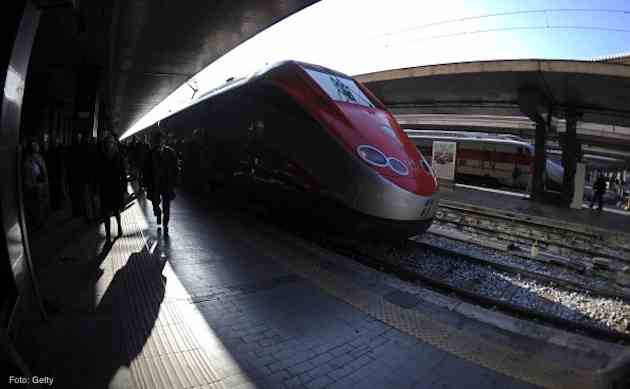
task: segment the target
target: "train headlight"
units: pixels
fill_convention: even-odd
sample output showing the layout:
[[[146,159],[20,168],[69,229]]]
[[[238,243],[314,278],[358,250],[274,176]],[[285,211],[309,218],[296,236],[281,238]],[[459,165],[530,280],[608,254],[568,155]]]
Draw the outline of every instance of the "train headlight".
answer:
[[[406,165],[401,161],[395,158],[389,158],[388,161],[390,168],[395,172],[400,175],[404,176],[408,175],[409,171]]]
[[[388,160],[384,153],[378,149],[372,146],[366,145],[361,145],[357,147],[357,152],[362,159],[371,164],[377,166],[382,167],[386,167],[388,164]]]

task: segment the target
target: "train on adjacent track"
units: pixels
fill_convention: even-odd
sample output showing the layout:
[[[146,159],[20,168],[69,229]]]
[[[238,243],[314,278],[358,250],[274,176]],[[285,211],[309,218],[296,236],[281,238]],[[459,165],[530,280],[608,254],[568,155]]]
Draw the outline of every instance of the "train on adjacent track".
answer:
[[[533,168],[534,147],[527,141],[517,136],[476,132],[455,131],[415,130],[405,130],[421,152],[431,158],[433,141],[445,141],[457,143],[456,156],[455,181],[462,183],[494,185],[517,189],[526,189],[530,184]],[[564,170],[561,164],[551,159],[547,159],[545,173],[547,187],[559,190],[562,186]]]
[[[206,169],[202,170],[214,184],[250,198],[256,197],[269,204],[278,212],[289,212],[306,220],[326,220],[328,224],[362,234],[403,237],[423,233],[432,222],[438,203],[438,183],[430,165],[401,128],[393,116],[371,92],[349,76],[320,66],[294,61],[284,61],[265,68],[247,77],[230,81],[223,86],[207,92],[184,108],[161,120],[154,128],[160,128],[180,139],[196,139],[193,143],[203,143]],[[184,170],[202,172],[197,167],[184,156]]]

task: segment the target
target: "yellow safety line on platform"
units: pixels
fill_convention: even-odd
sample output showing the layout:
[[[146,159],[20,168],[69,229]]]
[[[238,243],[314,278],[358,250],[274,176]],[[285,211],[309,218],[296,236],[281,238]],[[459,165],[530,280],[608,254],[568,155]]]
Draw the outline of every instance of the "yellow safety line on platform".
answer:
[[[274,239],[273,252],[269,253],[279,264],[313,283],[324,291],[376,319],[411,336],[456,356],[517,379],[548,388],[604,388],[604,383],[595,371],[588,371],[566,368],[570,363],[549,361],[544,349],[530,350],[519,350],[506,343],[500,343],[493,339],[486,339],[478,332],[472,332],[465,327],[459,328],[448,325],[435,319],[428,314],[412,309],[405,309],[386,300],[381,296],[364,288],[354,285],[345,278],[323,268],[305,257],[314,252],[319,256],[325,255],[329,257],[335,255],[296,238],[289,238],[270,227],[258,225],[254,227],[268,232]],[[144,274],[133,274],[133,279],[127,279],[128,290],[133,290],[138,298],[130,307],[132,311],[124,322],[128,333],[129,347],[142,347],[141,351],[132,362],[130,368],[136,384],[140,388],[199,387],[222,387],[220,379],[196,338],[183,320],[183,316],[175,301],[162,300],[158,307],[158,312],[148,311],[145,306],[164,297],[155,294],[154,286]],[[111,253],[114,273],[125,266],[130,253],[146,252],[146,243],[139,224],[143,217],[137,203],[126,211],[122,219],[128,232],[136,232],[117,241]],[[253,243],[264,241],[262,237],[252,234],[243,243],[257,250],[270,245]],[[176,327],[179,334],[176,339],[158,327],[166,324]],[[143,345],[143,339],[134,339],[135,334],[148,331],[152,333]],[[133,260],[154,261],[159,259],[147,253]],[[291,245],[300,247],[299,252],[306,255],[298,257],[295,250],[289,249]],[[155,323],[147,322],[152,317]],[[288,244],[276,244],[283,241]]]
[[[344,278],[329,271],[308,260],[296,257],[294,253],[273,253],[276,260],[291,271],[307,279],[328,293],[380,321],[420,340],[456,356],[517,379],[541,386],[554,389],[595,388],[603,388],[604,384],[594,371],[588,372],[566,368],[567,364],[558,364],[547,359],[543,350],[526,351],[516,349],[507,344],[502,344],[484,339],[478,332],[474,333],[467,332],[466,328],[460,329],[435,320],[429,315],[413,309],[405,309],[389,302],[381,296],[354,285]],[[302,246],[311,252],[315,250],[321,255],[323,249],[313,247],[305,242],[298,242],[297,238],[292,240],[293,244]],[[278,232],[271,232],[277,239]],[[572,359],[568,354],[567,359]]]
[[[188,326],[178,305],[182,302],[169,300],[166,295],[166,287],[161,281],[162,268],[160,264],[161,258],[157,255],[151,254],[142,230],[141,222],[143,216],[138,203],[135,203],[121,215],[125,236],[116,240],[108,256],[111,260],[114,275],[126,266],[132,266],[126,270],[124,296],[117,296],[118,309],[128,309],[122,322],[126,335],[126,346],[131,362],[129,367],[137,388],[143,389],[198,388],[219,389],[224,388],[219,375],[212,365],[199,341]],[[128,261],[142,261],[135,266]]]

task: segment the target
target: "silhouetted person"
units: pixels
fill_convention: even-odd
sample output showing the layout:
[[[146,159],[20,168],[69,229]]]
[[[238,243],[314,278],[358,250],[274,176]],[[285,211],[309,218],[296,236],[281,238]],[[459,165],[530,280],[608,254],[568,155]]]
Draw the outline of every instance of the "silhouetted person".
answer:
[[[598,202],[598,210],[602,211],[603,205],[603,197],[606,190],[606,180],[603,174],[600,174],[596,180],[593,186],[593,190],[594,192],[590,207],[592,209],[596,201]]]
[[[152,148],[145,161],[144,174],[144,181],[147,188],[147,196],[152,203],[154,213],[159,229],[163,218],[164,233],[168,235],[168,225],[170,218],[170,203],[175,197],[175,189],[177,178],[177,157],[176,153],[172,148],[165,145],[164,134],[157,132],[152,135]],[[163,210],[159,207],[161,202]]]
[[[27,143],[23,163],[23,182],[25,205],[27,217],[31,225],[35,228],[39,227],[42,223],[48,211],[49,201],[48,175],[44,159],[40,153],[39,145],[36,140],[32,140]]]
[[[111,216],[116,218],[118,230],[118,237],[122,236],[122,229],[120,213],[124,205],[126,189],[126,174],[123,159],[115,139],[111,136],[107,136],[104,140],[102,153],[99,159],[99,170],[98,179],[100,183],[100,188],[101,210],[106,233],[106,238],[109,243],[111,240]]]
[[[189,189],[193,189],[197,187],[199,178],[201,174],[200,168],[201,164],[201,145],[204,140],[202,135],[198,129],[193,131],[192,138],[189,142],[184,160],[183,173],[185,178],[184,182]]]
[[[136,147],[135,156],[138,175],[138,183],[141,190],[146,185],[145,181],[143,177],[144,173],[144,168],[146,164],[146,159],[149,153],[149,147],[141,138]]]
[[[83,166],[83,178],[84,182],[83,201],[85,208],[86,223],[94,220],[98,220],[98,207],[96,202],[96,198],[99,192],[96,172],[93,167],[96,167],[98,163],[99,153],[99,148],[94,137],[88,136],[84,143],[83,152],[84,158],[82,162]]]
[[[138,163],[138,143],[136,137],[132,137],[130,142],[127,146],[127,150],[128,150],[127,154],[129,165],[129,171],[133,181],[139,180],[140,173],[138,171],[141,166]]]
[[[57,210],[61,208],[63,197],[63,191],[64,167],[65,169],[63,148],[59,139],[55,137],[52,141],[45,157],[49,178],[50,201],[52,209]]]
[[[68,150],[66,163],[67,171],[67,176],[72,213],[73,217],[86,216],[84,201],[84,195],[86,184],[86,165],[85,160],[86,156],[85,147],[82,134],[78,132],[75,135],[74,141]]]

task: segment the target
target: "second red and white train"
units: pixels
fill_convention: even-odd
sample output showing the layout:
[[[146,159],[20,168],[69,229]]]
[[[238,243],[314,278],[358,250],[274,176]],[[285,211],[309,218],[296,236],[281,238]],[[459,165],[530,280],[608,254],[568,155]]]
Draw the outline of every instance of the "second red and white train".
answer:
[[[448,141],[457,143],[456,159],[456,182],[492,184],[518,189],[524,189],[528,187],[532,176],[533,166],[534,147],[527,141],[517,136],[475,132],[420,130],[406,130],[408,135],[427,159],[431,158],[433,141]],[[551,188],[560,188],[562,184],[564,171],[562,165],[555,161],[548,159],[546,163],[546,185]]]

